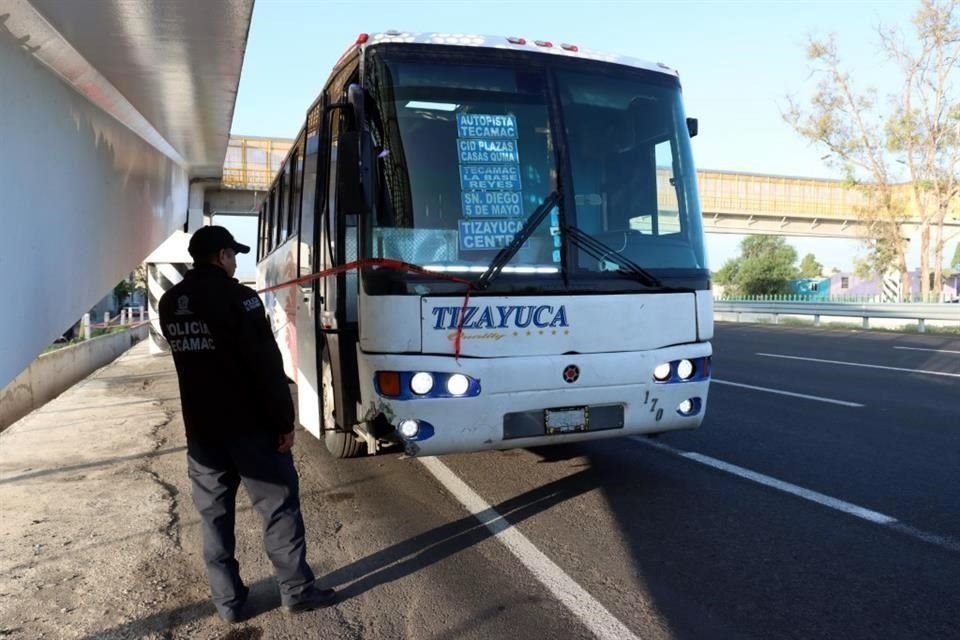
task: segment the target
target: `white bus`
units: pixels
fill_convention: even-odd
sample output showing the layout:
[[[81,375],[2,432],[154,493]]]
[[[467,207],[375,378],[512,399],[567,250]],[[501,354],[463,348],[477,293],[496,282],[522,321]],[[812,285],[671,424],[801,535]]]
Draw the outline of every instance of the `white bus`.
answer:
[[[274,182],[259,216],[258,287],[263,289],[339,267],[343,270],[263,293],[289,377],[298,384],[299,422],[340,458],[401,446],[411,456],[547,445],[699,427],[704,414],[709,386],[713,311],[690,137],[696,134],[696,121],[684,115],[678,74],[669,67],[548,42],[515,38],[390,32],[360,36],[339,60]]]

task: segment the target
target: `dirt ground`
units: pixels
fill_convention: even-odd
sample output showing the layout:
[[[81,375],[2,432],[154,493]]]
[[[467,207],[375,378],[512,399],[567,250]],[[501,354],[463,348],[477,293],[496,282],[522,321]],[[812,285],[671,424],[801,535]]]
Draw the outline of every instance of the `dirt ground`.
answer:
[[[261,615],[249,623],[232,627],[221,622],[211,604],[201,556],[197,515],[190,501],[176,375],[170,358],[150,356],[144,343],[0,434],[0,639],[72,638],[211,638],[235,640],[293,637],[360,637],[360,632],[339,607],[307,614],[322,633],[305,635],[302,624],[292,625],[278,608],[279,596],[259,539],[259,522],[242,490],[238,497],[237,544],[244,579],[252,588],[252,604]],[[308,520],[308,531],[333,534],[342,525],[327,514]],[[320,576],[326,567],[314,565]]]

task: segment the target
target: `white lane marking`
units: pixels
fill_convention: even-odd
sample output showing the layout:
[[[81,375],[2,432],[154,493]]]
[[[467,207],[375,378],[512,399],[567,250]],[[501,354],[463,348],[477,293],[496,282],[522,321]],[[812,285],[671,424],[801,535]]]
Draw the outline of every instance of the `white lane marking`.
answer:
[[[768,388],[733,382],[712,378],[711,382],[716,384],[732,386],[771,393],[781,395],[806,399],[848,407],[861,408],[866,406],[862,404],[810,395]]]
[[[903,350],[920,351],[942,353],[956,354],[960,354],[960,351],[956,350],[946,350],[926,348],[921,348],[902,346],[895,346],[892,348],[899,350]]]
[[[640,640],[600,603],[554,563],[435,456],[418,459],[457,500],[487,528],[532,574],[598,638],[606,640],[628,639]]]
[[[680,450],[640,436],[630,436],[635,442],[670,453],[795,496],[899,532],[924,542],[955,552],[960,552],[960,540],[923,531],[901,522],[897,518],[853,504],[818,492],[800,487],[699,453]]]
[[[952,373],[926,370],[922,370],[888,366],[848,362],[780,354],[762,353],[759,352],[754,355],[768,357],[806,361],[857,367],[906,372],[948,377],[960,378],[960,373]]]

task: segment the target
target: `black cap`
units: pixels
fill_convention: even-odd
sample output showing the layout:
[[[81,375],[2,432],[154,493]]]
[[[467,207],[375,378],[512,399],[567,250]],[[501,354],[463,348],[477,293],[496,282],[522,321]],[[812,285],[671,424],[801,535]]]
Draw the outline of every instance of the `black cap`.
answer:
[[[205,257],[224,249],[232,249],[238,253],[249,253],[251,247],[237,242],[229,231],[221,226],[210,225],[202,227],[195,232],[189,242],[188,251],[194,259]]]

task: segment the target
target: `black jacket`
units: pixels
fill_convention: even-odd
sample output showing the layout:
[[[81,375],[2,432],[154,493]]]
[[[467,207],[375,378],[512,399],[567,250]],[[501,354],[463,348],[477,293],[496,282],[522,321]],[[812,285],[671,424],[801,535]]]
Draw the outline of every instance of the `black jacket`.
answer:
[[[295,419],[293,405],[280,353],[258,294],[229,276],[223,269],[212,265],[196,265],[180,282],[164,294],[159,303],[159,315],[162,333],[170,345],[178,375],[184,421],[188,439],[211,440],[226,435],[254,432],[286,433],[292,431]]]

